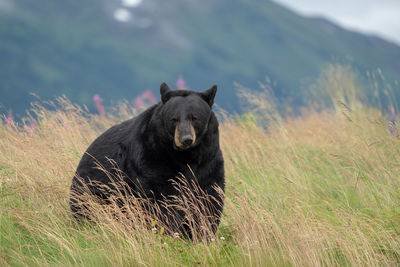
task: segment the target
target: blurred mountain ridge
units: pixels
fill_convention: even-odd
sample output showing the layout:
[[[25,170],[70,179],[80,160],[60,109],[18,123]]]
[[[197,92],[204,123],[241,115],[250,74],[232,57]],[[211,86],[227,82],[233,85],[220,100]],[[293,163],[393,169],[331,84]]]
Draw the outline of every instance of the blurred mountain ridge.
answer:
[[[389,81],[400,80],[400,47],[378,38],[348,31],[322,18],[304,18],[273,2],[262,0],[230,0],[178,1],[145,0],[141,1],[99,0],[63,1],[43,0],[39,1],[25,0],[14,1],[0,0],[0,106],[0,113],[6,113],[10,108],[17,114],[23,114],[33,99],[28,92],[33,92],[43,99],[49,99],[64,94],[74,102],[92,107],[92,96],[98,94],[109,103],[123,98],[131,100],[145,90],[150,88],[157,96],[160,83],[165,81],[173,87],[178,76],[184,77],[189,88],[195,90],[205,90],[216,82],[220,88],[216,101],[221,106],[231,111],[240,111],[233,84],[237,82],[249,88],[258,89],[258,82],[268,77],[275,82],[274,93],[281,103],[298,107],[305,104],[307,96],[306,91],[309,82],[314,80],[325,66],[332,62],[350,64],[360,74],[380,68]],[[400,95],[396,95],[399,103]]]

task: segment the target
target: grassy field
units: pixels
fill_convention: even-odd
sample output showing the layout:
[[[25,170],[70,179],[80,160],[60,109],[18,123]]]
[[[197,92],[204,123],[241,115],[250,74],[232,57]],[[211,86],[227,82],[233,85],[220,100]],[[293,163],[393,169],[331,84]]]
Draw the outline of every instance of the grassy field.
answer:
[[[388,119],[378,111],[340,94],[333,96],[332,110],[304,111],[301,116],[282,118],[271,111],[274,106],[255,94],[247,95],[248,101],[259,107],[240,117],[226,118],[220,124],[221,143],[225,161],[227,186],[223,218],[216,236],[209,242],[194,242],[151,231],[145,227],[134,229],[108,217],[96,224],[78,225],[71,218],[68,203],[70,182],[82,154],[94,138],[111,125],[134,115],[137,111],[124,104],[106,117],[91,115],[64,99],[59,99],[56,109],[39,106],[34,107],[37,117],[35,126],[0,125],[0,266],[197,266],[327,266],[400,266],[400,139],[388,132]]]

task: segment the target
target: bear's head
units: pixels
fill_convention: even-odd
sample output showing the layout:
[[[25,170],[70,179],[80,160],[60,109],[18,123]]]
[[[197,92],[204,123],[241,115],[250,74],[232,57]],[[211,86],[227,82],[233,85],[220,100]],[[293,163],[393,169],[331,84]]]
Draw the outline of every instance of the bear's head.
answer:
[[[217,90],[217,86],[215,85],[203,92],[195,92],[187,90],[171,90],[165,82],[160,87],[160,91],[162,103],[161,113],[164,129],[168,134],[169,138],[172,142],[173,148],[178,151],[187,150],[196,146],[201,142],[202,138],[207,131],[209,122],[212,115],[212,107]]]

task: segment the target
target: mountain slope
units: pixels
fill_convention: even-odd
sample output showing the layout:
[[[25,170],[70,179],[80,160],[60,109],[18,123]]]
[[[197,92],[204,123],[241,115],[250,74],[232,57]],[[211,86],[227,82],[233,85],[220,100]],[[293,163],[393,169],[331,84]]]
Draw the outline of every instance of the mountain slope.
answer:
[[[331,62],[350,64],[360,73],[380,67],[389,80],[400,79],[400,47],[377,38],[347,31],[325,20],[304,18],[272,2],[258,0],[178,1],[145,0],[139,7],[125,9],[131,12],[132,20],[122,23],[115,20],[114,12],[122,7],[121,2],[116,0],[104,0],[60,1],[42,0],[38,2],[23,0],[16,2],[1,0],[9,4],[9,9],[0,11],[0,102],[3,112],[10,108],[20,115],[32,99],[28,92],[33,92],[45,99],[64,94],[74,102],[91,105],[91,98],[96,92],[109,101],[125,98],[130,100],[148,87],[157,95],[159,84],[164,81],[173,84],[179,75],[183,75],[191,89],[206,89],[215,82],[221,87],[216,100],[222,107],[238,112],[238,104],[233,87],[234,81],[257,90],[257,83],[268,76],[276,83],[275,92],[280,101],[296,106],[304,104],[305,93],[303,89],[316,77],[322,68]]]

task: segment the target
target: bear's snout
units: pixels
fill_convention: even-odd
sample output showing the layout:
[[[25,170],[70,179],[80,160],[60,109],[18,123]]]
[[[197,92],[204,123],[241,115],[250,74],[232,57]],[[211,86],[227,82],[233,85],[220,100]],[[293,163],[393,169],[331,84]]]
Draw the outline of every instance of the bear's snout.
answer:
[[[185,146],[189,146],[193,144],[193,136],[191,135],[186,135],[182,137],[181,143]]]
[[[178,124],[175,129],[174,140],[175,146],[181,149],[187,149],[191,147],[195,143],[196,139],[196,133],[193,126],[190,122],[183,122],[179,124]]]

